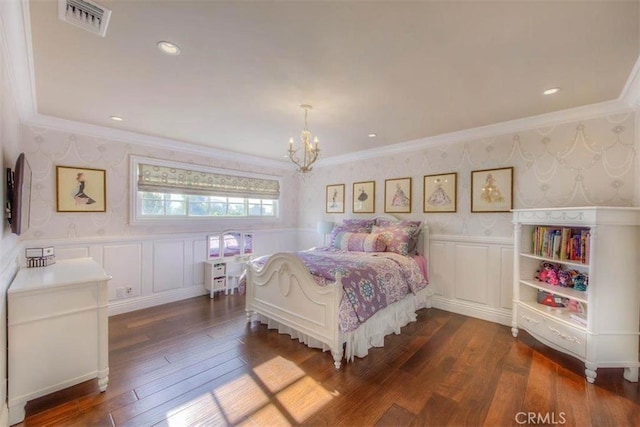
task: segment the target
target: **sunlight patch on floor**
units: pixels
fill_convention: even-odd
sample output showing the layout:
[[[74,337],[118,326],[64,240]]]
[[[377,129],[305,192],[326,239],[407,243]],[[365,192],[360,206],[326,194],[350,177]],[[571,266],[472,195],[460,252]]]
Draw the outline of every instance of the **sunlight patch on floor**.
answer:
[[[296,422],[302,422],[318,411],[333,399],[333,395],[310,377],[306,376],[276,395],[277,399]]]
[[[275,393],[283,389],[301,378],[305,376],[305,372],[294,363],[282,357],[278,356],[254,368],[254,371],[263,384],[270,392]]]
[[[215,398],[222,409],[228,422],[234,424],[255,411],[269,403],[269,398],[253,378],[248,375],[244,375],[233,381],[216,388],[213,392]]]
[[[206,393],[168,412],[165,417],[166,423],[169,427],[181,427],[198,422],[198,418],[204,415],[206,415],[208,419],[217,418],[224,420],[220,409],[210,393]]]
[[[275,427],[288,427],[292,425],[290,421],[286,417],[275,405],[270,404],[250,415],[249,419],[244,422],[239,424],[239,426],[246,427],[264,426]]]
[[[242,375],[227,383],[219,385],[209,393],[203,394],[166,413],[165,424],[172,427],[188,425],[247,425],[290,426],[304,421],[320,410],[340,393],[327,391],[293,362],[282,357],[278,356],[254,368],[253,372]]]

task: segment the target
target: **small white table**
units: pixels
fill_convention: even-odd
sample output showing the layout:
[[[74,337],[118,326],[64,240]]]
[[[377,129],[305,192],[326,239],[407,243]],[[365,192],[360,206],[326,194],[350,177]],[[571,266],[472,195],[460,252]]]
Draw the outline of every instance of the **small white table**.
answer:
[[[238,255],[238,256],[218,258],[205,261],[205,287],[209,289],[210,298],[213,298],[216,292],[225,291],[225,294],[233,294],[235,289],[238,285],[239,279],[247,263],[251,260],[251,255]]]
[[[100,391],[105,391],[108,384],[108,307],[107,284],[110,279],[102,267],[90,257],[60,261],[46,267],[20,269],[7,293],[8,309],[8,391],[9,425],[21,422],[25,415],[25,404],[30,400],[79,383],[97,377]]]

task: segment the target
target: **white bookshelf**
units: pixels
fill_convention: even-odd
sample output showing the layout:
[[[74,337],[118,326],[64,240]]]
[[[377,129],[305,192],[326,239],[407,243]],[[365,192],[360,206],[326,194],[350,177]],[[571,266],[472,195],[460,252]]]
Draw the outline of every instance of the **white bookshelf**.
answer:
[[[588,382],[594,383],[598,368],[623,367],[625,380],[638,382],[640,305],[639,294],[640,264],[640,209],[619,207],[582,207],[578,208],[521,209],[513,210],[514,236],[514,269],[512,334],[517,337],[519,329],[523,329],[544,344],[582,360],[585,364],[585,374]],[[538,226],[579,229],[589,229],[589,259],[587,263],[542,256],[533,252],[534,231]],[[588,274],[589,280],[586,292],[541,282],[534,277],[543,261],[559,264],[562,269],[569,269]],[[584,308],[586,322],[578,322],[571,315],[569,308],[551,307],[537,303],[538,290],[580,302]]]

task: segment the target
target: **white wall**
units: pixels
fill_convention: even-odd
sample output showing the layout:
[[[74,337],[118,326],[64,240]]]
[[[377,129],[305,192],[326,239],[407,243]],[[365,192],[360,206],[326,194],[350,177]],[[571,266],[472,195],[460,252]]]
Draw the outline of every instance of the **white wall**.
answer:
[[[25,125],[23,129],[22,148],[33,170],[33,182],[31,227],[25,234],[26,239],[57,239],[94,237],[145,236],[169,233],[218,231],[228,228],[250,229],[291,228],[297,226],[297,182],[292,169],[286,170],[218,158],[208,154],[204,147],[200,153],[189,152],[176,141],[173,149],[169,150],[141,144],[136,141],[125,142],[91,136],[77,132]],[[129,224],[129,182],[136,177],[130,177],[130,155],[137,155],[201,165],[235,171],[267,174],[282,178],[282,202],[279,220],[265,222],[249,219],[195,221],[188,224],[167,224],[143,226]],[[106,170],[107,202],[107,213],[56,213],[56,166],[88,167]]]
[[[622,206],[638,205],[638,140],[635,112],[629,112],[544,127],[438,145],[425,143],[423,148],[373,157],[369,156],[362,160],[343,161],[317,167],[306,179],[300,194],[300,223],[302,238],[310,243],[315,237],[315,224],[323,218],[338,222],[347,217],[368,216],[351,213],[354,182],[374,180],[376,184],[375,204],[377,214],[384,212],[384,195],[385,179],[412,177],[412,213],[396,216],[421,219],[429,223],[432,234],[430,253],[431,282],[436,294],[433,306],[510,325],[512,269],[512,226],[510,213],[470,213],[471,171],[514,166],[514,208],[603,205]],[[423,176],[428,175],[457,172],[458,180],[457,213],[423,213]],[[328,184],[346,184],[345,214],[325,214],[325,189]]]
[[[205,239],[208,234],[231,228],[254,233],[255,254],[260,255],[277,251],[297,249],[297,201],[298,183],[292,169],[285,170],[245,164],[241,161],[231,161],[201,154],[195,154],[181,148],[179,144],[171,151],[139,144],[99,138],[75,132],[52,129],[43,126],[23,125],[22,148],[33,170],[30,229],[25,233],[25,245],[33,247],[54,246],[57,259],[90,256],[97,260],[113,278],[109,283],[110,314],[116,314],[199,295],[205,293],[204,282]],[[236,219],[195,221],[187,224],[133,225],[129,224],[130,188],[130,165],[130,155],[139,155],[239,171],[268,174],[282,178],[280,218],[275,220]],[[56,211],[56,166],[88,167],[106,170],[107,211],[103,213],[62,213]],[[131,287],[134,293],[125,297],[117,297],[116,289],[120,287]]]
[[[2,164],[2,191],[0,195],[0,206],[5,207],[7,200],[7,191],[5,179],[5,171],[7,167],[13,169],[20,150],[21,130],[15,92],[13,85],[12,69],[9,65],[10,56],[8,52],[4,31],[0,31],[0,164]],[[7,391],[7,337],[6,333],[7,327],[6,292],[18,269],[18,260],[20,244],[18,237],[11,233],[8,223],[3,217],[0,229],[0,377],[2,382],[0,386],[0,401],[2,405],[0,409],[0,425],[8,425],[8,414],[6,405]],[[0,18],[0,30],[4,28]]]

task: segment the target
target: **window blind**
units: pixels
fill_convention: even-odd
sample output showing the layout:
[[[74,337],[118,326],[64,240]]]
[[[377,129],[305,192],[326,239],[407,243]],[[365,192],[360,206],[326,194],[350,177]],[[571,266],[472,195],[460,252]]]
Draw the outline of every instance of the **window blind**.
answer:
[[[138,190],[150,192],[234,197],[277,200],[280,194],[279,182],[275,180],[197,171],[186,169],[146,164],[139,163],[138,168]]]

